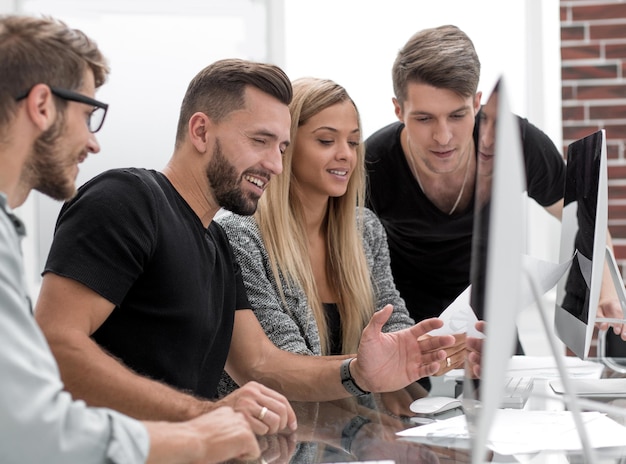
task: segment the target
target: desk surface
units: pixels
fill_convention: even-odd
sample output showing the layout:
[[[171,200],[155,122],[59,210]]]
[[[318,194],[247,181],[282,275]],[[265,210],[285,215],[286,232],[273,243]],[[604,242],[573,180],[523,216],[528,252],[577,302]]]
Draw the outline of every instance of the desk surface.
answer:
[[[387,396],[369,395],[365,401],[358,402],[354,399],[320,403],[291,403],[298,417],[299,429],[291,435],[281,434],[258,438],[264,459],[256,462],[305,464],[364,461],[379,464],[430,464],[471,463],[471,451],[432,444],[423,444],[397,438],[396,432],[415,426],[408,418],[390,412],[409,407],[411,396],[405,392],[401,395]],[[512,456],[495,456],[489,452],[488,462],[522,462],[535,464],[548,463],[585,463],[583,452],[544,452],[517,459]],[[535,381],[536,396],[531,397],[525,409],[534,410],[565,410],[563,399],[555,395],[550,396],[546,380]],[[626,463],[626,434],[621,449],[595,449],[596,463]],[[615,407],[624,408],[624,414],[609,415],[622,425],[626,424],[626,399],[607,402]],[[603,376],[612,377],[620,374],[606,370]]]

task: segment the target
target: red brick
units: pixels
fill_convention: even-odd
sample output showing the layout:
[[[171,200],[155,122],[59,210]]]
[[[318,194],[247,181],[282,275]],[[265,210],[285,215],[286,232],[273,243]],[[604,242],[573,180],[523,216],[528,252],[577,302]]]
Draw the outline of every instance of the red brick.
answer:
[[[616,105],[596,106],[590,106],[589,111],[589,119],[621,119],[626,118],[626,105]]]
[[[593,125],[582,125],[578,126],[567,126],[563,127],[563,140],[577,140],[593,133],[600,129],[600,127]]]
[[[562,22],[568,19],[568,13],[569,9],[566,7],[561,6],[560,9],[560,21]]]
[[[624,30],[626,27],[626,20],[624,23],[620,24],[601,25],[595,26],[590,26],[589,31],[589,35],[591,40],[611,39],[619,39],[624,37]]]
[[[608,188],[608,195],[610,199],[622,199],[626,198],[626,186],[620,185],[610,185]]]
[[[584,107],[581,105],[577,106],[572,107],[568,106],[562,108],[562,120],[566,121],[579,120],[583,120],[585,116],[584,113]]]
[[[617,260],[626,260],[626,245],[622,245],[614,244],[613,249],[614,247],[614,254]]]
[[[585,28],[582,26],[561,26],[561,41],[565,41],[582,40],[585,38]]]
[[[570,100],[575,98],[575,94],[574,87],[570,85],[562,85],[562,100]]]
[[[609,201],[608,211],[609,213],[609,217],[614,220],[621,220],[626,219],[626,205],[622,204],[613,204]]]
[[[618,69],[616,65],[581,66],[571,65],[567,65],[561,67],[561,74],[562,80],[579,80],[586,79],[584,80],[601,79],[613,79],[618,77]]]
[[[607,172],[608,174],[608,179],[610,180],[621,179],[626,179],[626,165],[610,165],[612,166],[608,166]]]
[[[611,225],[610,223],[609,228],[612,238],[617,239],[621,239],[626,238],[626,226],[624,225]]]
[[[608,84],[598,85],[594,84],[592,85],[578,85],[575,97],[580,100],[601,99],[617,99],[626,98],[626,85],[622,84]]]
[[[626,4],[622,3],[606,2],[596,2],[596,5],[574,6],[571,8],[572,18],[573,21],[585,21],[606,19],[625,18],[626,16]]]
[[[626,139],[626,124],[605,124],[606,133],[607,137],[607,140],[612,139]]]
[[[619,44],[605,44],[605,52],[606,58],[613,59],[619,59],[626,58],[626,42]],[[622,33],[621,37],[626,39],[626,33]]]
[[[618,159],[619,157],[619,146],[621,146],[621,144],[617,144],[613,143],[614,144],[607,143],[607,159]]]
[[[587,59],[592,59],[599,58],[601,55],[600,46],[591,44],[589,45],[583,45],[561,46],[561,59],[564,60]]]

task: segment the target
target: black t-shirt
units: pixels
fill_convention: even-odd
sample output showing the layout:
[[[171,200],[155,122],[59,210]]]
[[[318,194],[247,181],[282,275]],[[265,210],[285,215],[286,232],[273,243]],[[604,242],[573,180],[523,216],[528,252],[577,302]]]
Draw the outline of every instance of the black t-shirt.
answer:
[[[162,173],[141,169],[116,169],[97,176],[80,188],[76,197],[64,205],[58,219],[53,243],[44,272],[52,272],[79,281],[116,305],[112,314],[93,335],[94,340],[107,351],[140,374],[206,398],[213,398],[230,347],[235,309],[250,308],[240,272],[225,232],[215,221],[207,229]]]
[[[368,174],[368,195],[367,204],[379,217],[387,232],[393,274],[396,285],[407,305],[410,315],[417,321],[438,315],[469,285],[473,223],[473,208],[450,215],[440,210],[425,196],[411,172],[400,143],[400,135],[404,125],[397,121],[385,127],[370,136],[366,142],[366,163]],[[547,136],[525,119],[519,118],[527,179],[527,191],[529,196],[543,206],[552,205],[563,197],[565,177],[565,163],[558,150]],[[477,147],[477,129],[479,125],[477,116],[473,138]]]

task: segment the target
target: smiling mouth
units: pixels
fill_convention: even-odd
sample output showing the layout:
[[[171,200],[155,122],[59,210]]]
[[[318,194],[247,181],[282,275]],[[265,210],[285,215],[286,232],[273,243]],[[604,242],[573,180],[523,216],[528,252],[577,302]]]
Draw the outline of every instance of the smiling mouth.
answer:
[[[335,175],[344,177],[347,176],[348,171],[346,170],[338,170],[330,169],[332,170],[328,170],[328,172]]]
[[[256,186],[260,189],[263,190],[266,188],[267,184],[270,181],[260,179],[260,178],[249,175],[244,175],[244,179]]]

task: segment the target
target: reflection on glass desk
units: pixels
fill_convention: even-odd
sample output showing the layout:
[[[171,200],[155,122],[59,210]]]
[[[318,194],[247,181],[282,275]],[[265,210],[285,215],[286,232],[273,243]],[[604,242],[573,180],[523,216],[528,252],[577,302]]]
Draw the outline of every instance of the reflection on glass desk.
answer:
[[[469,449],[440,442],[424,443],[400,438],[396,433],[417,426],[410,420],[408,407],[415,395],[405,392],[385,395],[369,395],[362,400],[350,399],[339,401],[319,403],[292,402],[298,418],[298,431],[292,434],[280,434],[258,438],[264,457],[255,463],[312,463],[359,462],[393,464],[426,464],[471,463],[471,454]],[[487,462],[526,463],[538,464],[545,463],[564,463],[581,464],[586,462],[582,451],[543,451],[522,455],[500,455],[489,452]],[[549,386],[550,378],[535,378],[533,392],[524,410],[533,411],[554,411],[556,416],[567,409],[563,396],[555,394]],[[626,425],[626,399],[606,399],[600,402],[580,399],[579,404],[583,411],[601,411],[620,425]],[[594,449],[596,463],[617,463],[626,464],[626,432],[620,447]],[[626,377],[626,375],[604,367],[602,378]],[[618,361],[626,366],[626,359]]]

